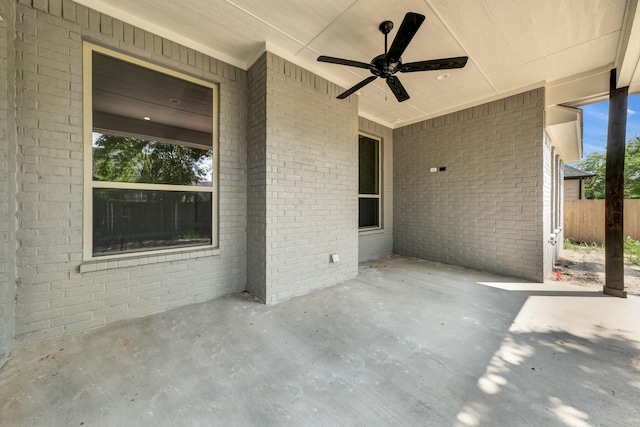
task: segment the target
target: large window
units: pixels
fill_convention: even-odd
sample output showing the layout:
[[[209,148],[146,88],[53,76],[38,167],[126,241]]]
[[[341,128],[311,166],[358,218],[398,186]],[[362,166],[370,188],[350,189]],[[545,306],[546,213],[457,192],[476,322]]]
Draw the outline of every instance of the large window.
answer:
[[[84,258],[115,257],[135,253],[172,250],[180,248],[217,246],[217,86],[213,84],[87,43],[84,50],[84,107],[85,123]]]
[[[381,203],[380,180],[380,166],[381,162],[380,151],[380,140],[359,134],[359,230],[367,230],[381,228]]]

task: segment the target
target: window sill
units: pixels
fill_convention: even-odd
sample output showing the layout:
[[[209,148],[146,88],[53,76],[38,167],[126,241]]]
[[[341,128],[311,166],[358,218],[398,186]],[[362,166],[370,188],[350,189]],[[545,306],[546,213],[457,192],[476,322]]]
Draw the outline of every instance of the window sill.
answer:
[[[374,229],[367,229],[359,230],[359,235],[361,236],[377,234],[381,234],[385,232],[385,229],[381,228],[378,228]]]
[[[125,257],[111,258],[106,258],[93,259],[89,261],[84,261],[80,266],[80,273],[85,273],[110,270],[128,267],[133,267],[175,261],[193,259],[214,256],[221,254],[219,248],[201,248],[199,249],[191,249],[165,253],[138,255],[133,255]]]

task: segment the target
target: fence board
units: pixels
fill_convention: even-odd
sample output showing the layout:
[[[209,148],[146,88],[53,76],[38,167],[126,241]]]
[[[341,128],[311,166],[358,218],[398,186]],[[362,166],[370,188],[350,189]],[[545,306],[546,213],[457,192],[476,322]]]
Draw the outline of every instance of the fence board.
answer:
[[[564,237],[579,242],[594,243],[603,244],[605,240],[605,200],[582,200],[568,200],[564,202]],[[629,199],[624,201],[624,237],[629,236],[636,240],[640,240],[640,200],[636,199]]]

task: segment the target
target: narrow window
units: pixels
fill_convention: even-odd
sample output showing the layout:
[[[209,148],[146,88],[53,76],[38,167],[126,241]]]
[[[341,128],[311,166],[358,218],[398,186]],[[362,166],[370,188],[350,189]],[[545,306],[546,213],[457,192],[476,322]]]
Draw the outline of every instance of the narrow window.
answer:
[[[380,166],[381,162],[380,149],[381,144],[379,139],[374,138],[362,135],[359,135],[359,230],[367,230],[381,228],[381,202],[380,179]]]
[[[217,125],[216,121],[217,87],[213,84],[87,43],[85,47],[85,190],[84,259],[199,246],[217,247]]]

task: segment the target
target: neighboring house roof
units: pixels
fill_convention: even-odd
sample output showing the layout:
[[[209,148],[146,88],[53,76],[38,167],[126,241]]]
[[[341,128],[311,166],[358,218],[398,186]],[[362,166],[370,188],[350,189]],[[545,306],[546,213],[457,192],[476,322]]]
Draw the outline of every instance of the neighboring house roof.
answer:
[[[565,180],[576,179],[586,178],[595,176],[595,174],[590,172],[587,172],[571,166],[565,165],[564,166],[564,178]]]

